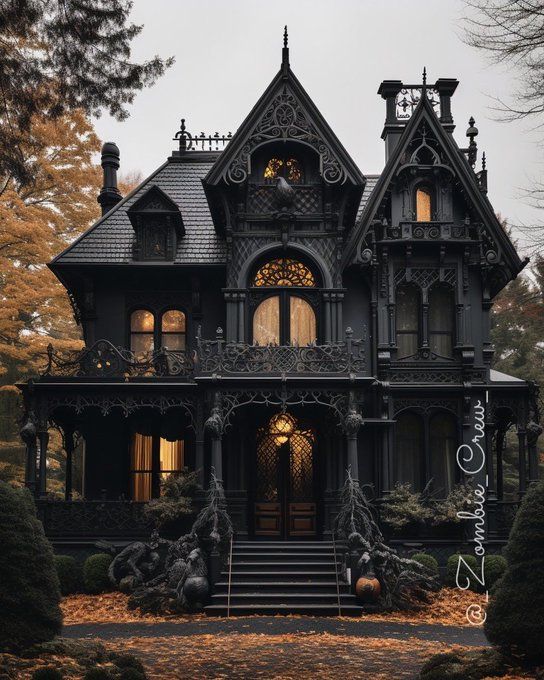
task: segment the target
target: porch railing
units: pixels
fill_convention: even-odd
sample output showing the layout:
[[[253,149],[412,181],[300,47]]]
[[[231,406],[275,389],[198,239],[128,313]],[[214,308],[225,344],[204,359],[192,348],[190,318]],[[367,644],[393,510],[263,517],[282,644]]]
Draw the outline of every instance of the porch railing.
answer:
[[[260,345],[225,341],[219,330],[215,340],[205,340],[198,336],[195,350],[192,355],[188,352],[160,349],[148,355],[136,355],[131,351],[117,347],[107,340],[99,340],[92,347],[70,352],[56,352],[51,344],[47,351],[47,364],[41,377],[78,377],[127,379],[224,374],[239,375],[256,373],[276,375],[285,373],[306,374],[362,374],[366,368],[364,340],[354,338],[351,330],[347,329],[344,341],[303,346],[291,345]]]
[[[153,528],[153,522],[143,513],[144,503],[126,500],[108,501],[61,501],[45,499],[38,499],[36,503],[38,515],[43,524],[46,535],[51,538],[59,537],[66,538],[86,538],[91,539],[96,537],[109,538],[136,538],[148,535]]]

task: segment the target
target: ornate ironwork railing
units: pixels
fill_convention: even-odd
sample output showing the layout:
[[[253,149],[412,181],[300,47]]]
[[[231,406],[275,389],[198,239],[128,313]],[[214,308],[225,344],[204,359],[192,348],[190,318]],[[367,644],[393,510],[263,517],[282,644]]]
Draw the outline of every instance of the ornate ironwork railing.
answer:
[[[308,374],[335,374],[364,373],[366,366],[364,339],[352,339],[352,332],[348,329],[345,340],[321,345],[311,344],[306,346],[286,345],[253,345],[245,343],[223,341],[222,330],[218,329],[216,340],[204,340],[198,335],[196,350],[192,357],[186,352],[163,349],[141,357],[128,350],[116,347],[107,340],[100,340],[91,347],[78,351],[57,353],[50,344],[47,353],[47,365],[41,377],[133,378],[184,377],[206,374],[280,374],[285,373]]]
[[[55,352],[53,346],[49,345],[47,351],[48,362],[42,376],[76,377],[95,377],[99,378],[118,377],[130,378],[139,377],[168,376],[179,376],[192,374],[193,368],[193,363],[190,356],[186,352],[161,349],[146,356],[138,356],[128,350],[117,347],[107,340],[99,340],[92,347],[77,351],[72,351],[59,353]]]
[[[116,537],[127,538],[147,536],[153,528],[153,522],[143,513],[144,503],[125,500],[111,501],[59,501],[46,499],[36,501],[38,516],[43,524],[46,535],[50,537],[60,536],[64,537]]]
[[[203,132],[198,135],[193,135],[187,131],[185,124],[185,119],[181,119],[181,124],[180,129],[175,135],[174,140],[179,142],[179,148],[180,152],[191,151],[223,151],[232,138],[232,133],[230,132],[226,135],[222,135],[216,132],[212,135],[208,135]]]
[[[313,344],[305,346],[287,345],[254,345],[236,342],[224,342],[222,335],[222,330],[218,328],[218,337],[211,341],[197,338],[197,350],[195,360],[195,370],[200,373],[219,374],[248,374],[252,373],[265,374],[291,373],[302,374],[324,374],[361,373],[365,371],[366,363],[364,344],[362,339],[353,340],[351,329],[346,330],[346,340],[322,345]]]

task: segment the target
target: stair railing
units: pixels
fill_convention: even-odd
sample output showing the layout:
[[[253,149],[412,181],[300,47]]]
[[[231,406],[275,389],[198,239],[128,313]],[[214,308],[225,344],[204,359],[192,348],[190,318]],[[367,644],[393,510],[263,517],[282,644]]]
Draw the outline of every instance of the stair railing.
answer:
[[[229,560],[228,586],[227,599],[227,618],[231,617],[230,616],[230,607],[231,593],[232,571],[232,564],[233,542],[233,533],[231,533],[230,541]]]
[[[333,548],[335,568],[336,588],[337,595],[338,613],[339,616],[342,616],[341,611],[339,581],[337,555],[335,538],[335,534],[334,529],[332,532]]]

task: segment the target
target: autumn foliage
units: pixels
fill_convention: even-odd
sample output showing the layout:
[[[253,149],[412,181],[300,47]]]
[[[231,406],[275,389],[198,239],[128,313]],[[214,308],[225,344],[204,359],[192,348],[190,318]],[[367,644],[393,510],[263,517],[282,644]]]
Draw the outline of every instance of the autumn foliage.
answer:
[[[35,118],[28,134],[21,143],[21,152],[33,163],[34,177],[31,182],[23,184],[10,175],[0,178],[0,378],[4,384],[34,373],[43,363],[42,353],[51,340],[58,348],[72,348],[81,344],[80,333],[74,322],[69,300],[63,287],[46,265],[99,216],[96,198],[100,185],[100,169],[92,157],[99,149],[99,141],[83,111],[75,111],[64,115],[53,121]]]

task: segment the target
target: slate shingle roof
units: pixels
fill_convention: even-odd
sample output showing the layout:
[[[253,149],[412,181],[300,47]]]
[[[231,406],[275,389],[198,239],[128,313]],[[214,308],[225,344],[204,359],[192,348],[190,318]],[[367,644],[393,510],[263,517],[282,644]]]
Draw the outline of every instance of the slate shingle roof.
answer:
[[[137,201],[152,185],[158,185],[179,207],[186,233],[178,244],[174,264],[226,264],[226,245],[224,240],[217,235],[201,181],[214,164],[215,159],[191,160],[180,162],[169,160],[79,238],[53,261],[54,264],[102,263],[107,264],[128,264],[133,262],[132,251],[134,232],[126,210]],[[358,221],[379,176],[367,176],[366,184],[357,215]]]
[[[219,264],[226,262],[226,244],[216,233],[201,180],[208,172],[214,163],[211,159],[209,162],[177,162],[169,161],[95,224],[67,249],[55,259],[53,263],[100,263],[123,264],[132,262],[132,245],[134,238],[134,231],[127,214],[127,209],[153,185],[157,185],[179,206],[186,232],[185,236],[179,242],[174,263]]]
[[[376,185],[380,175],[365,175],[366,179],[366,183],[359,207],[357,213],[356,219],[356,223],[359,223],[363,213],[365,207]]]

